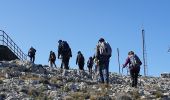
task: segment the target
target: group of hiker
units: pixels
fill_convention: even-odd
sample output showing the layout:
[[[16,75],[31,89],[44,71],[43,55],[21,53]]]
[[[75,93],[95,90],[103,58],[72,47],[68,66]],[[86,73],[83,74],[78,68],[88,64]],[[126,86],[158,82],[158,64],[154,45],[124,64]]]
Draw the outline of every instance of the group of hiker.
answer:
[[[110,45],[104,38],[100,38],[96,46],[96,50],[94,55],[90,57],[89,58],[87,62],[87,67],[90,75],[91,74],[92,76],[93,69],[92,71],[94,65],[95,68],[94,73],[98,73],[100,78],[100,82],[103,83],[109,84],[109,66],[110,58],[112,55],[112,49]],[[137,87],[137,83],[140,70],[140,65],[141,67],[142,63],[137,55],[132,51],[130,51],[126,60],[125,64],[123,64],[123,68],[127,67],[128,64],[129,66],[130,74],[132,82],[132,87]],[[72,52],[70,47],[67,41],[59,40],[58,43],[58,59],[61,59],[61,64],[60,68],[68,70],[69,68],[69,61],[72,56]],[[84,71],[85,59],[81,51],[78,51],[76,61],[76,65],[80,66],[79,67],[79,70]],[[55,60],[56,62],[56,56],[54,52],[52,51],[50,51],[49,60],[48,60],[50,63],[50,67],[56,67]],[[29,58],[30,56],[30,61],[34,63],[35,59],[35,55],[36,51],[33,47],[31,47],[28,53]]]

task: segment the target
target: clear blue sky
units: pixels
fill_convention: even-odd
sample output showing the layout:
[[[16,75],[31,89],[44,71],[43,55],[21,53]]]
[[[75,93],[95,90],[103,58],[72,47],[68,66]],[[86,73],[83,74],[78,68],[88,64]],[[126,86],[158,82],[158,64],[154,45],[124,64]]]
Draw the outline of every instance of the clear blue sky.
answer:
[[[5,30],[26,54],[31,45],[37,49],[36,59],[35,63],[48,64],[48,57],[51,49],[57,53],[57,41],[60,39],[67,40],[69,43],[73,53],[73,57],[71,58],[70,65],[73,68],[78,68],[75,64],[76,55],[78,50],[82,51],[87,61],[88,57],[94,54],[94,49],[97,42],[100,37],[104,37],[111,45],[113,50],[113,55],[110,62],[110,71],[114,72],[118,72],[117,54],[116,49],[119,48],[120,50],[120,60],[123,64],[127,56],[128,51],[134,50],[137,55],[142,59],[142,45],[141,30],[143,25],[146,32],[146,40],[148,57],[148,74],[151,75],[159,76],[160,73],[165,72],[170,72],[170,53],[167,52],[170,45],[170,5],[169,7],[170,1],[168,0],[0,0],[0,29]],[[60,61],[58,59],[56,62],[59,67]],[[143,65],[141,69],[141,74],[143,74]]]

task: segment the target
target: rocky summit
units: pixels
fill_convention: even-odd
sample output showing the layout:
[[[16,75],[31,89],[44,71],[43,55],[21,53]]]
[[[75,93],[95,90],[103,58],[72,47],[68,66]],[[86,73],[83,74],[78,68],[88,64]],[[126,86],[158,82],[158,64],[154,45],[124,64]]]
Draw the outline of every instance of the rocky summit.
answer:
[[[108,85],[99,83],[98,78],[92,77],[95,75],[89,75],[88,72],[79,72],[77,69],[63,70],[59,68],[51,68],[45,65],[41,65],[33,64],[28,61],[23,61],[15,60],[7,62],[4,61],[0,62],[0,100],[154,100],[170,100],[170,78],[156,77],[140,77],[138,81],[138,88],[132,88],[130,84],[131,81],[129,76],[120,75],[115,73],[110,73],[110,84]]]

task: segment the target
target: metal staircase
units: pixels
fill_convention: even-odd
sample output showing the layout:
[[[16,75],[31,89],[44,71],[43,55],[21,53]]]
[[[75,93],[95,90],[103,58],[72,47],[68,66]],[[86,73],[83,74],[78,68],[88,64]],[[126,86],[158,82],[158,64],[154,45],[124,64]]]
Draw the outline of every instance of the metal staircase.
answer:
[[[16,44],[8,35],[7,33],[6,33],[2,30],[0,30],[0,46],[1,50],[0,48],[1,56],[0,54],[1,59],[7,60],[11,60],[12,58],[12,60],[17,59],[24,60],[22,61],[27,60],[27,55],[23,53],[23,52]],[[11,58],[9,57],[14,56]],[[9,58],[6,58],[7,57]]]

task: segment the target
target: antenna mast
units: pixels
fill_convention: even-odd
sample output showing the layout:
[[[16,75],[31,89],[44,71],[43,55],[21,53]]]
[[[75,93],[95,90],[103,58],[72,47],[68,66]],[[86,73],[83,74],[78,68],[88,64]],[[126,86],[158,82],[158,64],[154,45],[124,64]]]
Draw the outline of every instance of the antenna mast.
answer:
[[[145,36],[145,31],[146,30],[142,29],[142,39],[143,43],[142,41],[143,49],[143,60],[144,72],[144,76],[147,76],[148,72],[147,63],[147,54],[146,49]]]

